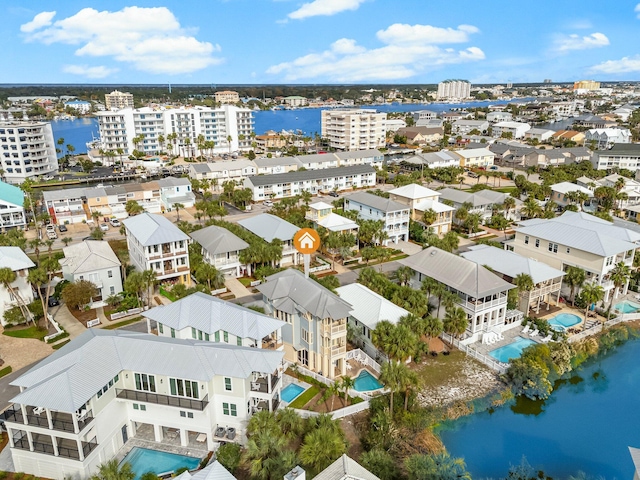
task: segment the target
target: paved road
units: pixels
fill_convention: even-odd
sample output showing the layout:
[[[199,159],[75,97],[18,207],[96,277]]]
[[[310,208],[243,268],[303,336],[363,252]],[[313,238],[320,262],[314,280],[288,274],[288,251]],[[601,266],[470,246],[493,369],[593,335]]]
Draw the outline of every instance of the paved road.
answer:
[[[11,402],[9,401],[19,393],[19,388],[9,385],[10,383],[21,375],[26,372],[32,367],[41,360],[25,367],[1,378],[0,379],[0,411],[5,410]]]

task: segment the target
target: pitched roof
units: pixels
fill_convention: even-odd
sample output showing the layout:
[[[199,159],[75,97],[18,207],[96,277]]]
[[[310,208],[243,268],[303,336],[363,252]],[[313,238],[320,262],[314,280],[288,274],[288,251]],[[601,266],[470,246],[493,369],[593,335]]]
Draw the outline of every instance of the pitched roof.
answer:
[[[118,268],[122,265],[107,241],[84,240],[83,242],[71,245],[63,248],[64,258],[60,260],[61,266],[68,268],[68,273],[77,274],[91,272],[108,268]]]
[[[319,318],[331,318],[335,320],[347,317],[352,309],[351,305],[312,279],[306,278],[304,274],[296,269],[288,269],[267,277],[267,282],[260,285],[256,288],[273,302],[277,309],[292,313],[298,311],[310,313]]]
[[[202,248],[212,255],[243,250],[249,247],[249,244],[228,230],[222,227],[213,225],[194,231],[190,234],[191,238],[200,244]]]
[[[334,153],[339,159],[364,158],[379,157],[383,157],[383,154],[377,149],[369,149],[367,150],[356,150],[340,152],[336,152]]]
[[[414,183],[400,187],[391,190],[387,193],[393,194],[414,200],[418,199],[422,199],[428,197],[439,197],[440,193],[430,189]]]
[[[381,480],[377,476],[370,472],[345,454],[344,454],[324,470],[314,477],[314,480]]]
[[[471,203],[473,207],[477,207],[486,205],[503,203],[505,198],[509,195],[491,190],[483,190],[473,193],[452,188],[445,188],[439,191],[441,195],[440,200],[449,200],[459,204],[467,202]]]
[[[119,330],[88,329],[69,343],[14,380],[11,385],[27,388],[10,400],[16,403],[49,408],[65,412],[74,412],[84,405],[99,390],[123,370],[191,379],[197,381],[207,382],[217,375],[246,379],[254,372],[272,373],[282,361],[283,352],[192,340],[186,340]]]
[[[319,225],[331,231],[335,231],[354,230],[359,228],[358,224],[352,220],[334,213],[331,213],[322,219],[317,221],[318,225]]]
[[[336,291],[340,297],[352,305],[353,309],[350,313],[352,317],[364,324],[371,329],[375,329],[379,321],[386,320],[394,324],[398,322],[400,318],[410,313],[359,283],[353,283],[337,288]]]
[[[230,472],[225,469],[225,467],[216,460],[204,468],[191,474],[188,470],[177,476],[174,480],[237,480]]]
[[[460,254],[460,256],[481,265],[485,265],[497,272],[512,278],[514,278],[519,274],[528,274],[536,284],[552,279],[564,276],[564,272],[549,266],[544,263],[518,254],[514,252],[486,245],[477,245],[470,247],[469,251]]]
[[[16,271],[35,267],[35,265],[31,259],[25,254],[23,250],[18,247],[12,246],[0,246],[0,268],[9,268],[13,271]]]
[[[17,205],[22,207],[24,204],[24,193],[19,187],[0,181],[0,199],[12,204]]]
[[[173,303],[153,308],[143,313],[143,316],[178,330],[191,327],[209,334],[222,330],[243,338],[249,338],[259,340],[282,327],[285,323],[274,318],[200,292],[196,292]]]
[[[514,288],[513,286],[482,266],[471,261],[435,247],[430,247],[418,253],[397,261],[411,268],[415,271],[423,274],[475,298],[480,298]]]
[[[170,176],[168,177],[159,179],[155,182],[162,188],[166,188],[178,186],[191,186],[191,181],[187,178],[178,178]]]
[[[129,233],[135,237],[143,246],[148,246],[184,240],[189,240],[190,237],[183,232],[169,220],[161,215],[146,213],[147,212],[125,219],[123,222]]]
[[[380,196],[365,192],[356,192],[344,198],[348,202],[356,202],[383,212],[392,212],[402,210],[408,210],[408,206],[400,203]]]
[[[593,197],[593,192],[585,187],[569,182],[561,182],[550,186],[551,190],[564,194],[571,192],[581,192],[586,194],[591,197]]]
[[[295,171],[279,174],[252,176],[248,178],[253,186],[268,185],[283,183],[296,182],[338,177],[351,175],[375,173],[375,169],[370,165],[355,165],[353,166],[348,166],[332,168],[300,171]]]
[[[241,220],[236,223],[270,243],[275,238],[285,241],[292,240],[294,235],[300,228],[274,215],[265,213],[256,216]]]
[[[464,158],[472,158],[480,156],[490,156],[494,157],[496,155],[492,151],[486,148],[473,148],[471,149],[456,150],[454,153]]]

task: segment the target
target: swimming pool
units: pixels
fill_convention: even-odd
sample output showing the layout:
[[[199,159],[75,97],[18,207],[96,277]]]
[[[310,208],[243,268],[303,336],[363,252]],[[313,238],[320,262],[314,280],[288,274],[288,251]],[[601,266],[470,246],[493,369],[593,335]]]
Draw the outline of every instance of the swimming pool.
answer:
[[[536,343],[535,341],[517,336],[511,344],[500,347],[489,352],[490,356],[503,363],[508,363],[509,360],[515,358],[519,358],[524,348]]]
[[[375,390],[383,388],[383,385],[372,375],[366,370],[362,370],[359,375],[355,379],[354,389],[359,392],[363,392]]]
[[[628,313],[632,313],[636,312],[640,309],[640,305],[637,304],[629,301],[625,301],[618,303],[614,305],[615,310],[616,310],[624,314]]]
[[[284,388],[281,392],[281,399],[289,403],[293,401],[296,397],[302,393],[305,389],[297,384],[291,383]]]
[[[174,472],[181,468],[186,467],[191,471],[199,466],[201,459],[197,458],[138,447],[133,447],[131,451],[127,454],[120,464],[129,463],[136,476],[135,479],[139,479],[144,473],[149,472],[160,474],[167,472]]]
[[[578,315],[566,313],[562,313],[555,316],[548,320],[548,322],[552,329],[562,331],[575,325],[581,322],[582,318]]]

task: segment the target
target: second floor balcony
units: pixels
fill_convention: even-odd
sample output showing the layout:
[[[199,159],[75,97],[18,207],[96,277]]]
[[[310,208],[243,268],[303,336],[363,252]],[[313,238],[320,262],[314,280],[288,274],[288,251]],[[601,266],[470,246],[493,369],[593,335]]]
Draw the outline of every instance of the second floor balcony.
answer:
[[[3,412],[3,418],[8,422],[23,424],[61,431],[78,433],[82,431],[93,419],[92,411],[90,410],[75,414],[78,428],[76,429],[74,422],[73,414],[64,412],[52,411],[47,412],[45,409],[40,409],[29,406],[25,407],[26,417],[20,407],[14,404]]]
[[[159,405],[164,405],[174,407],[203,411],[208,404],[208,394],[202,400],[173,396],[164,395],[148,392],[132,390],[122,390],[118,389],[116,392],[117,398],[125,400],[130,400],[138,402],[151,403]]]

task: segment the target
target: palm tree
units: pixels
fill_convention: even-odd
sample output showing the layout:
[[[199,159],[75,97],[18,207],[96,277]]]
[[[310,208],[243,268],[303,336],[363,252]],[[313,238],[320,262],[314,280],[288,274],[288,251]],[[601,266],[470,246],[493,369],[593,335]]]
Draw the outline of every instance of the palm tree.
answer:
[[[343,392],[344,393],[344,397],[343,406],[346,406],[347,404],[348,391],[355,386],[355,380],[352,378],[347,376],[343,376],[340,382],[340,388]]]
[[[4,285],[4,286],[15,300],[22,314],[26,321],[32,320],[35,326],[35,320],[31,314],[18,289],[14,288],[12,284],[16,281],[17,275],[11,268],[5,267],[0,269],[0,283]]]
[[[288,443],[288,438],[281,433],[270,430],[263,430],[251,435],[248,441],[245,456],[252,478],[256,478],[260,480],[268,480],[274,478],[280,478],[290,469],[295,466],[295,458],[285,457],[286,448]],[[294,460],[292,465],[291,460]]]
[[[523,273],[519,273],[514,279],[514,283],[518,289],[519,296],[525,296],[524,292],[527,292],[527,299],[527,303],[526,312],[528,312],[530,307],[530,296],[528,293],[532,291],[535,285],[532,278],[529,274]]]
[[[467,314],[461,307],[450,307],[452,308],[447,308],[443,322],[443,329],[453,337],[457,337],[466,331],[468,323]]]
[[[176,222],[178,222],[180,221],[180,217],[179,212],[181,208],[184,209],[184,205],[180,203],[174,203],[173,206],[175,208],[177,216]]]
[[[63,237],[62,239],[61,237],[61,242],[66,246],[67,246],[74,240],[70,237]]]
[[[426,210],[425,210],[422,217],[423,222],[429,227],[438,220],[438,215],[436,211],[431,208],[430,208]]]
[[[380,378],[380,382],[384,384],[386,389],[388,389],[390,394],[390,414],[393,419],[394,401],[394,394],[402,389],[402,379],[403,373],[407,367],[403,363],[389,361],[382,364]]]
[[[509,213],[511,209],[515,207],[516,203],[514,198],[510,196],[505,197],[505,198],[503,203],[505,211],[505,217],[508,218]]]
[[[626,285],[629,279],[631,274],[631,270],[629,266],[625,265],[624,262],[618,262],[610,272],[610,278],[613,283],[615,288],[614,293],[611,298],[611,304],[613,303],[614,299],[618,294],[621,289]]]
[[[300,450],[300,458],[303,463],[311,468],[313,472],[318,473],[326,468],[346,452],[346,443],[340,430],[333,428],[322,427],[313,430],[305,436],[303,444]]]
[[[575,266],[569,266],[566,271],[564,278],[564,280],[570,287],[570,295],[573,307],[575,307],[575,298],[576,290],[580,289],[584,283],[586,278],[586,272],[582,268]]]
[[[586,304],[585,313],[585,322],[586,322],[588,313],[590,306],[604,299],[605,293],[604,288],[600,285],[593,283],[588,283],[582,287],[581,295]]]
[[[326,387],[320,400],[320,402],[326,402],[327,399],[331,398],[331,402],[330,406],[329,411],[333,411],[335,397],[339,395],[341,386],[339,382],[334,382]]]
[[[37,262],[38,264],[40,260],[40,252],[39,247],[43,244],[41,240],[38,238],[34,238],[28,242],[29,247],[34,249],[34,252],[36,256]]]
[[[98,466],[98,472],[90,477],[90,480],[132,480],[135,478],[136,474],[132,471],[131,464],[127,462],[119,466],[118,460],[113,459]]]
[[[404,366],[405,368],[400,370],[400,377],[399,377],[401,389],[404,393],[404,408],[406,412],[408,409],[408,401],[411,389],[418,385],[419,381],[416,372],[412,371],[405,364]]]
[[[537,200],[533,196],[529,196],[525,201],[521,208],[521,212],[525,217],[530,218],[535,218],[539,217],[542,213],[542,209]]]
[[[151,298],[152,294],[151,290],[157,280],[156,276],[156,272],[152,269],[142,271],[142,279],[146,288],[147,292],[147,306],[151,306]]]

